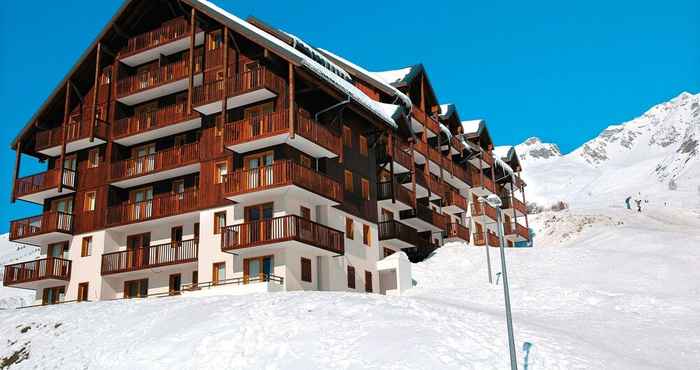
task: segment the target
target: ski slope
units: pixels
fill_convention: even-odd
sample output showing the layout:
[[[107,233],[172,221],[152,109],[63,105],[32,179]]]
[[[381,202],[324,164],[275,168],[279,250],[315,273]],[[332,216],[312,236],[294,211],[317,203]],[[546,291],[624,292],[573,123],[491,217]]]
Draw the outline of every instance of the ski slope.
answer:
[[[6,287],[2,286],[1,282],[3,275],[5,265],[34,259],[38,256],[38,249],[35,247],[12,242],[9,241],[9,234],[4,234],[0,236],[0,310],[13,308],[28,305],[33,301],[35,295],[34,291]]]
[[[312,368],[447,369],[503,369],[508,366],[502,288],[487,283],[484,249],[449,243],[426,261],[413,265],[415,286],[405,297],[391,297],[374,294],[311,292],[256,294],[244,296],[186,294],[180,297],[72,304],[0,312],[0,359],[15,353],[29,356],[11,368],[213,369],[226,368],[308,369]],[[621,209],[585,209],[557,213],[547,212],[533,217],[536,248],[507,249],[518,355],[525,340],[535,344],[530,355],[530,369],[691,369],[700,364],[700,288],[698,268],[700,262],[700,214],[690,210],[662,209],[641,214]],[[490,249],[495,274],[499,269],[497,249]]]

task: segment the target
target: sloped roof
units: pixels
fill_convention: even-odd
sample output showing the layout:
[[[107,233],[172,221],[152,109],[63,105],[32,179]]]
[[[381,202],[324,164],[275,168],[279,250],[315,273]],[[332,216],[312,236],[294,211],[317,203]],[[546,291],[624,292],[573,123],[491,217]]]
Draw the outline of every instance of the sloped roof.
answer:
[[[485,120],[481,119],[474,120],[469,120],[461,122],[463,129],[463,133],[466,135],[479,135],[485,126]]]
[[[424,69],[422,64],[417,64],[415,65],[409,66],[401,69],[371,72],[373,74],[378,78],[394,86],[401,86],[407,84]]]

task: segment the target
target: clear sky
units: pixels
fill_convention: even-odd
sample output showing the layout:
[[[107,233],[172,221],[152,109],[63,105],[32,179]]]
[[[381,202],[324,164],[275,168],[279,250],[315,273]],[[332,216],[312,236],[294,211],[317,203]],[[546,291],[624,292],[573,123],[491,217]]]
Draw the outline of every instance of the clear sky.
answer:
[[[426,1],[373,1],[357,0],[349,2],[255,1],[215,0],[217,4],[243,18],[252,15],[301,37],[315,46],[328,49],[371,70],[394,69],[423,62],[441,102],[456,102],[462,119],[485,118],[496,144],[516,144],[533,135],[558,144],[567,153],[598,133],[607,126],[636,117],[652,105],[668,100],[683,91],[700,93],[700,0],[637,1]],[[37,214],[40,209],[20,202],[9,206],[14,153],[6,147],[119,7],[121,0],[66,0],[57,2],[7,1],[0,8],[0,91],[3,125],[0,135],[0,153],[5,175],[0,184],[0,232],[7,231],[10,219]],[[22,175],[37,172],[42,167],[23,160]]]

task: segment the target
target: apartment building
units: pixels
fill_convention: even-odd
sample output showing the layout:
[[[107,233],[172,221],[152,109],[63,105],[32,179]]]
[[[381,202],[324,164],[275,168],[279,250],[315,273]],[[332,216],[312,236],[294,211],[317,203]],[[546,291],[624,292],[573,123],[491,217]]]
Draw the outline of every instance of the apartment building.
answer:
[[[457,241],[494,246],[495,210],[478,202],[478,197],[494,193],[503,198],[506,235],[509,245],[529,238],[518,156],[512,149],[496,153],[484,121],[461,121],[454,105],[440,105],[422,65],[396,71],[372,72],[255,19],[243,20],[206,1],[182,0],[151,1],[127,0],[11,144],[16,153],[12,199],[38,204],[43,211],[36,216],[10,222],[10,240],[40,246],[42,258],[5,267],[3,285],[36,290],[36,303],[116,299],[196,291],[200,289],[227,289],[233,292],[296,290],[352,291],[397,294],[411,287],[410,261],[420,261],[445,242]],[[22,156],[30,156],[47,164],[44,173],[20,177]]]

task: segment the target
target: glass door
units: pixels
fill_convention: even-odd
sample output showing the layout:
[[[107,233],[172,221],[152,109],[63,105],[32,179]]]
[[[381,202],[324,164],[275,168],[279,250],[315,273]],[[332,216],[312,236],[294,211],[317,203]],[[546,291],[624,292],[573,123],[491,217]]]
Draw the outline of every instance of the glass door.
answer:
[[[271,220],[273,216],[273,203],[268,203],[246,207],[244,211],[245,224],[248,225],[248,234],[249,242],[266,241],[271,240],[274,226]]]
[[[274,184],[274,177],[272,165],[274,161],[274,156],[272,151],[268,151],[268,152],[247,156],[244,161],[245,169],[247,174],[248,188],[251,189],[268,186]]]
[[[132,220],[137,220],[150,218],[152,215],[152,209],[153,191],[151,187],[147,188],[133,190],[130,194],[130,201],[131,205],[130,214]]]
[[[51,211],[56,212],[57,222],[57,229],[62,230],[70,231],[72,224],[72,218],[73,202],[71,197],[67,197],[52,201],[51,207]]]
[[[269,277],[272,273],[273,269],[272,256],[264,256],[260,257],[249,258],[244,260],[244,283],[246,284],[251,282],[262,281],[268,281]]]
[[[134,159],[133,170],[129,175],[133,175],[145,173],[149,172],[154,170],[155,158],[155,144],[149,144],[139,147],[133,148],[132,153],[132,158]]]

